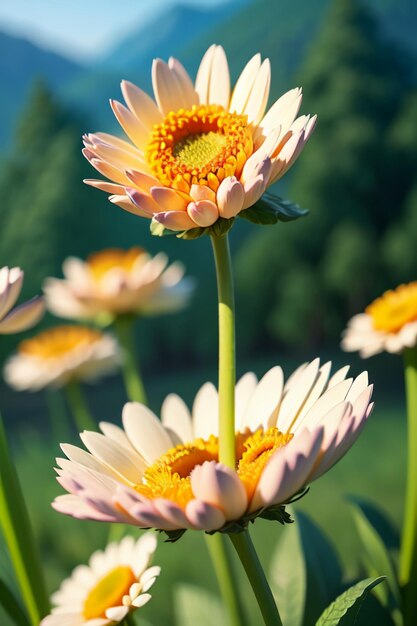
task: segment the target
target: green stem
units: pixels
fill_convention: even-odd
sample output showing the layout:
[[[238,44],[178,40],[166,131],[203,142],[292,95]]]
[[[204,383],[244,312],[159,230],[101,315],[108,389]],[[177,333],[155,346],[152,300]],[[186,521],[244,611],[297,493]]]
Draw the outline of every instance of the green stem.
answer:
[[[49,603],[41,563],[41,559],[36,543],[15,467],[9,452],[4,426],[0,417],[0,523],[14,570],[32,626],[38,626],[40,621],[49,611]]]
[[[48,409],[53,443],[59,442],[68,441],[70,436],[67,411],[66,410],[64,399],[60,393],[56,390],[46,389],[45,394],[46,402]]]
[[[215,260],[218,292],[219,340],[219,380],[218,384],[219,394],[219,461],[232,468],[235,468],[235,339],[234,316],[234,295],[232,270],[230,252],[227,234],[219,237],[213,236],[211,238]]]
[[[406,349],[404,353],[405,363],[405,379],[408,421],[408,431],[407,435],[408,451],[407,485],[400,557],[400,580],[404,588],[404,613],[406,626],[415,626],[417,622],[417,604],[416,600],[417,594],[417,348]]]
[[[64,388],[67,400],[69,405],[77,428],[79,432],[86,430],[95,431],[97,430],[97,426],[90,412],[79,382],[77,381],[71,381]]]
[[[126,315],[116,318],[114,325],[118,339],[123,351],[123,358],[122,369],[126,391],[130,401],[136,401],[145,404],[147,403],[145,388],[141,377],[139,367],[135,353],[134,330],[134,325],[135,317]]]
[[[240,533],[230,534],[229,536],[241,561],[253,590],[263,617],[266,626],[282,626],[282,622],[272,593],[252,542],[247,530]]]
[[[233,573],[231,559],[227,549],[225,536],[219,533],[212,535],[205,535],[206,543],[214,568],[221,593],[230,618],[230,626],[241,626],[246,623],[245,615],[242,604],[239,600],[238,588],[236,578]]]

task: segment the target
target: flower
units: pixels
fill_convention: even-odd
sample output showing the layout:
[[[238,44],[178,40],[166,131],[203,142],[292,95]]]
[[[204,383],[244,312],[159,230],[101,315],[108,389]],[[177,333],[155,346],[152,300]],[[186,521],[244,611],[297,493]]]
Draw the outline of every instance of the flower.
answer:
[[[363,313],[354,316],[349,322],[347,328],[343,333],[342,348],[346,351],[358,351],[361,357],[366,358],[384,350],[390,353],[399,353],[405,349],[415,346],[417,342],[417,281],[408,284],[402,285],[393,290],[387,291],[368,306]]]
[[[18,267],[9,268],[7,266],[0,269],[0,334],[10,334],[26,330],[34,325],[40,320],[44,313],[45,308],[43,298],[39,297],[35,297],[11,310],[20,294],[23,282],[24,272]]]
[[[131,82],[122,81],[121,88],[127,107],[111,99],[111,107],[130,142],[105,133],[84,135],[84,155],[95,168],[111,182],[90,179],[85,182],[110,194],[109,200],[130,212],[148,218],[173,231],[186,231],[199,227],[210,227],[220,218],[230,219],[255,203],[269,186],[283,176],[296,160],[314,129],[317,118],[303,115],[296,119],[301,103],[301,88],[292,89],[279,98],[265,114],[270,88],[270,62],[256,54],[245,66],[232,92],[227,59],[222,46],[211,45],[202,59],[194,85],[181,63],[173,57],[166,63],[159,59],[154,60],[152,78],[155,101]]]
[[[116,249],[106,249],[88,256],[86,262],[70,256],[63,264],[64,280],[50,278],[46,280],[44,288],[48,308],[56,315],[67,318],[94,318],[105,315],[112,317],[128,313],[152,314],[177,310],[185,306],[193,288],[192,280],[184,277],[184,270],[181,264],[175,263],[167,267],[167,257],[163,254],[158,254],[153,258],[143,249],[135,247],[128,250]]]
[[[44,331],[35,336],[20,343],[17,354],[13,355],[6,363],[4,373],[6,381],[17,390],[38,390],[47,386],[60,387],[73,380],[91,380],[114,369],[119,361],[119,349],[115,340],[110,336],[86,327],[71,325],[55,327]]]
[[[113,626],[122,622],[128,614],[145,605],[152,597],[147,591],[151,588],[160,572],[160,566],[149,567],[157,544],[155,534],[148,532],[136,541],[128,535],[121,542],[109,544],[104,551],[96,551],[90,558],[88,566],[80,565],[73,572],[70,578],[64,580],[59,589],[52,597],[52,601],[55,606],[50,614],[41,621],[40,626]]]
[[[352,445],[361,431],[371,411],[371,391],[365,371],[355,379],[346,378],[347,368],[343,368],[330,377],[331,363],[321,366],[317,359],[298,368],[285,384],[281,367],[274,367],[258,382],[253,372],[245,374],[236,385],[236,467],[232,469],[218,462],[218,395],[213,385],[206,383],[197,394],[191,414],[178,395],[169,395],[161,407],[162,422],[146,406],[136,403],[126,403],[123,412],[123,429],[108,423],[100,423],[101,433],[85,432],[80,435],[89,453],[72,445],[61,445],[67,459],[58,459],[58,481],[70,494],[58,496],[53,505],[54,509],[78,518],[125,523],[173,532],[181,529],[222,530],[263,513],[265,509],[286,503],[308,484],[332,467]]]

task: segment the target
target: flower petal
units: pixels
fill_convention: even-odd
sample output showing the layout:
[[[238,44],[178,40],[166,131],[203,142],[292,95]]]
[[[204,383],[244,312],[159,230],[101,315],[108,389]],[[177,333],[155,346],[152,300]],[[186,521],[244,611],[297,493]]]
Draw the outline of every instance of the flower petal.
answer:
[[[204,463],[195,467],[190,476],[191,480],[191,486],[194,494],[198,499],[208,503],[220,509],[224,514],[226,520],[240,519],[247,507],[247,498],[245,489],[236,472],[223,464],[212,461]]]
[[[122,416],[122,420],[127,435],[129,439],[144,459],[150,464],[155,461],[173,446],[173,442],[159,420],[152,411],[142,404],[135,402],[129,402],[124,405]]]

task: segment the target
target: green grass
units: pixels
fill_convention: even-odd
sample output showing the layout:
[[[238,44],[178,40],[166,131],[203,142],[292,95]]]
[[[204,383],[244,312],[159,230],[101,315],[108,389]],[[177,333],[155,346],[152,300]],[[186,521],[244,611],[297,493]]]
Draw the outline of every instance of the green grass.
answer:
[[[311,486],[310,492],[295,505],[295,509],[306,511],[321,525],[339,552],[349,573],[353,573],[358,566],[359,550],[346,500],[347,493],[361,495],[380,505],[398,526],[401,522],[405,472],[405,425],[404,410],[401,403],[380,401],[365,430],[355,445],[341,462],[327,474]],[[42,547],[48,586],[52,592],[77,564],[86,562],[91,552],[104,547],[108,532],[106,524],[78,521],[54,512],[50,506],[51,500],[62,491],[54,479],[53,465],[60,448],[49,437],[27,423],[17,439],[15,453],[19,473],[38,541]],[[215,578],[207,561],[207,554],[202,534],[188,531],[176,545],[160,542],[155,561],[162,566],[162,574],[153,590],[154,600],[141,611],[141,616],[152,624],[174,625],[173,596],[176,586],[184,582],[200,585],[217,592]],[[281,536],[285,536],[286,529],[277,523],[257,521],[251,530],[262,561],[267,566],[275,544]],[[164,381],[163,390],[155,382],[149,388],[157,407],[162,396],[172,389],[176,389],[190,399],[205,377],[194,374],[181,379]],[[245,602],[253,623],[259,623],[251,592],[241,572],[236,570],[243,586]],[[104,388],[90,396],[90,400],[105,407],[107,394],[112,395]],[[8,626],[8,622],[0,616],[0,623]],[[118,416],[112,412],[114,420],[118,421]],[[0,555],[3,570],[4,555]],[[118,387],[116,395],[123,394]],[[133,535],[141,532],[133,529]]]

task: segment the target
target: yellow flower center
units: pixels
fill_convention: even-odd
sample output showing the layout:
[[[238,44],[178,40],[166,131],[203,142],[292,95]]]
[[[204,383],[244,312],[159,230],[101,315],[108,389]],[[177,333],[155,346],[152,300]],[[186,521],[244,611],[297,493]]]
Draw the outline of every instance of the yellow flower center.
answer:
[[[98,283],[108,271],[114,268],[120,269],[128,273],[130,273],[135,263],[139,257],[146,253],[141,247],[134,247],[132,249],[126,250],[115,248],[106,249],[92,254],[87,258],[87,263],[90,273],[90,274],[94,281]]]
[[[387,292],[368,306],[365,311],[372,319],[373,326],[376,330],[388,332],[398,332],[405,325],[410,322],[417,321],[417,282],[413,282],[406,285],[402,285],[395,289]]]
[[[137,580],[131,568],[127,566],[118,566],[106,574],[95,586],[89,593],[85,601],[83,609],[83,617],[87,620],[102,618],[106,617],[105,613],[107,609],[117,606],[121,606],[123,602],[123,597],[129,593],[130,588]]]
[[[226,177],[234,175],[239,176],[246,161],[253,151],[252,131],[247,122],[247,116],[228,112],[218,105],[193,106],[191,110],[181,110],[169,113],[161,124],[155,125],[146,153],[146,158],[151,170],[161,183],[188,194],[192,184],[207,185],[215,192],[221,181]]]
[[[193,497],[190,475],[193,469],[207,461],[218,461],[219,448],[217,437],[211,436],[208,440],[198,439],[191,443],[178,445],[170,450],[144,472],[144,483],[136,486],[136,490],[141,494],[150,499],[163,498],[169,499],[184,508]],[[261,428],[253,433],[248,430],[243,433],[236,433],[235,443],[237,463],[236,470],[246,490],[250,501],[265,465],[275,451],[285,445],[292,439],[293,435],[281,433],[277,428],[273,427],[265,431]]]
[[[35,357],[43,359],[52,359],[62,357],[79,347],[92,345],[101,339],[102,335],[99,331],[84,327],[78,326],[66,325],[56,327],[42,332],[30,339],[21,342],[18,349],[21,354]]]

